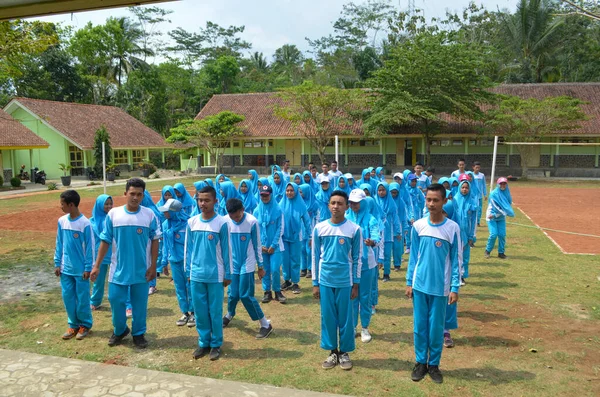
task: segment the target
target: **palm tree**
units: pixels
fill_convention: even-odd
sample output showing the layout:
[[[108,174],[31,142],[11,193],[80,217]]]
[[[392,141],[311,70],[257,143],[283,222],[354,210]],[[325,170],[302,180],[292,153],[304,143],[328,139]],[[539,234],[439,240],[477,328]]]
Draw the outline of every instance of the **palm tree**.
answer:
[[[274,69],[278,71],[281,76],[289,81],[293,85],[299,84],[301,79],[302,71],[302,65],[304,57],[300,50],[294,45],[286,44],[276,50],[274,56],[274,61],[273,65]]]
[[[262,52],[254,52],[250,57],[250,61],[253,67],[258,71],[263,72],[267,72],[269,68],[268,62],[266,58],[263,54]]]
[[[557,45],[559,40],[558,29],[564,21],[563,17],[553,15],[553,11],[550,0],[520,0],[515,14],[502,14],[502,22],[508,43],[511,43],[514,56],[514,63],[506,68],[510,71],[517,71],[518,75],[515,80],[522,82],[542,82],[545,73],[549,72],[552,68],[549,64],[553,54],[559,46]]]

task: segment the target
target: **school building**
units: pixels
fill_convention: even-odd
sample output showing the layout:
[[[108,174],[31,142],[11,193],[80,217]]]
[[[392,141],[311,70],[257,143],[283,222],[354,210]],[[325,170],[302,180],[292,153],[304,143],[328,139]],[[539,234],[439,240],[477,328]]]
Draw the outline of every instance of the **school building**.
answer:
[[[5,147],[0,143],[0,162],[5,176],[12,176],[18,173],[21,165],[26,165],[27,170],[37,166],[46,172],[48,179],[56,179],[64,174],[59,169],[60,162],[72,166],[71,176],[87,176],[95,164],[94,155],[94,139],[96,131],[104,126],[109,134],[112,151],[113,163],[124,171],[131,171],[138,167],[140,163],[149,161],[149,151],[162,151],[164,157],[165,149],[172,150],[172,145],[167,144],[162,136],[118,107],[70,103],[17,97],[12,100],[5,106],[3,114],[7,114],[21,125],[20,133],[24,134],[23,128],[29,133],[25,136],[38,138],[19,146]]]
[[[199,119],[225,111],[231,111],[246,116],[241,125],[245,136],[233,139],[228,144],[220,163],[225,166],[224,171],[230,173],[243,173],[252,168],[261,169],[273,164],[281,164],[284,159],[289,159],[293,169],[297,170],[312,161],[319,162],[318,155],[307,140],[295,132],[290,122],[276,117],[273,113],[273,106],[282,102],[276,93],[253,93],[249,94],[226,94],[213,96],[195,118]],[[417,161],[424,162],[426,150],[424,139],[419,132],[408,128],[374,139],[365,139],[359,124],[350,135],[339,135],[339,167],[345,172],[359,173],[363,168],[370,166],[384,166],[389,171],[395,171],[410,167]],[[581,129],[560,132],[544,138],[543,143],[600,143],[600,83],[552,83],[542,84],[502,85],[495,88],[494,92],[528,98],[544,98],[550,96],[571,96],[587,102],[582,108],[590,119],[581,123]],[[450,120],[440,133],[431,140],[431,163],[440,175],[456,169],[457,158],[464,157],[468,163],[477,160],[487,169],[491,168],[493,153],[493,135],[483,135],[474,124]],[[555,145],[536,146],[536,153],[528,166],[557,176],[600,176],[599,164],[600,146],[567,146]],[[501,136],[497,159],[498,173],[520,175],[521,171],[520,157],[514,145],[503,145]],[[201,149],[193,149],[181,154],[182,170],[195,167],[207,173],[212,172],[211,162],[207,152]],[[334,160],[335,149],[332,144],[327,150],[327,160]]]

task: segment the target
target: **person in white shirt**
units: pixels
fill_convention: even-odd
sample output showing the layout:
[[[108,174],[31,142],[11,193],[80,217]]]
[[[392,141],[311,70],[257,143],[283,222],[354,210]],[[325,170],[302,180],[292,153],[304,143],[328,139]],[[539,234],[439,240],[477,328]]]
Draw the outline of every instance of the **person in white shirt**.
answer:
[[[288,159],[284,160],[282,167],[283,167],[281,171],[283,174],[286,180],[286,183],[290,181],[290,174],[291,172],[289,168],[290,162]]]
[[[452,171],[451,177],[454,177],[458,179],[460,175],[465,173],[465,165],[466,163],[464,158],[460,158],[457,165],[458,167],[458,169],[453,172]]]

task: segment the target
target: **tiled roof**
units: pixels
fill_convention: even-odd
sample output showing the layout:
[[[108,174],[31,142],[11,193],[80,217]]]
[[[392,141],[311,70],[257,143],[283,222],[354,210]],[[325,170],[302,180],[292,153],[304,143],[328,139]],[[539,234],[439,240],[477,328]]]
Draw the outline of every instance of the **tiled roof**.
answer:
[[[196,117],[197,120],[227,110],[246,116],[245,121],[240,124],[244,130],[247,137],[265,138],[272,137],[288,137],[297,136],[290,122],[280,119],[273,114],[273,106],[284,102],[275,93],[253,93],[249,94],[232,94],[214,95]],[[491,90],[500,94],[514,95],[524,98],[536,98],[540,99],[550,96],[561,96],[565,95],[577,98],[590,103],[581,106],[583,110],[591,118],[581,123],[582,128],[574,130],[560,132],[555,135],[600,135],[600,83],[550,83],[546,84],[523,84],[501,85]],[[465,121],[459,121],[447,115],[441,115],[447,124],[440,133],[447,134],[474,134],[478,132],[480,126],[476,123]],[[421,134],[414,127],[408,126],[389,133],[406,135]],[[362,123],[356,123],[353,129],[355,135],[362,135]]]
[[[46,148],[50,145],[46,141],[35,134],[18,121],[13,118],[1,109],[0,110],[0,148]]]
[[[112,149],[129,148],[159,148],[170,147],[162,136],[133,117],[118,107],[61,102],[18,97],[13,99],[6,108],[16,101],[30,111],[39,117],[83,149],[93,149],[95,132],[103,125],[107,128],[111,141]]]

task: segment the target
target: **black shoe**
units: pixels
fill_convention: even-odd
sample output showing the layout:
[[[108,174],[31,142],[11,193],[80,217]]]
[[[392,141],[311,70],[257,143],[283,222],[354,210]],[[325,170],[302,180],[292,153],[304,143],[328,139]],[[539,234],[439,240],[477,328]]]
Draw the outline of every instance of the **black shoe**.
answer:
[[[230,323],[232,319],[227,318],[229,317],[224,316],[222,320],[222,322],[223,328],[227,327],[229,323]]]
[[[275,300],[283,304],[285,304],[287,300],[287,298],[283,295],[281,291],[277,291],[279,292],[275,292]]]
[[[264,294],[263,298],[261,302],[264,303],[269,303],[273,298],[272,292],[270,291],[266,291]]]
[[[310,279],[311,277],[312,279],[312,274],[310,270],[308,270],[305,277]]]
[[[301,292],[301,290],[298,284],[293,284],[291,288],[292,293],[295,294],[300,294]]]
[[[193,354],[193,358],[196,360],[201,358],[205,356],[209,353],[211,349],[207,347],[203,348],[202,347],[198,347],[194,352]]]
[[[133,336],[133,342],[136,347],[143,349],[147,347],[148,346],[148,342],[145,338],[144,334],[141,335]]]
[[[269,323],[269,327],[265,328],[266,327],[261,327],[258,333],[257,335],[256,333],[256,339],[264,339],[266,338],[272,333],[273,329],[272,325],[270,324]]]
[[[384,275],[382,280],[383,282],[387,282],[391,281],[390,276],[388,275]]]
[[[507,259],[507,256],[503,253],[499,253],[498,256],[498,258],[503,259]]]
[[[121,335],[116,335],[113,333],[108,342],[108,345],[112,347],[113,346],[120,344],[125,337],[130,334],[130,330],[127,326],[125,330]]]
[[[426,375],[428,371],[428,368],[426,364],[416,363],[416,364],[411,374],[411,379],[416,382],[421,381]]]
[[[438,366],[434,366],[429,366],[428,368],[428,372],[433,382],[436,383],[441,384],[443,381],[443,377],[441,371],[440,371]]]
[[[487,259],[491,258],[490,257],[490,252],[486,250],[485,252],[484,250],[484,257]]]
[[[211,348],[210,351],[209,358],[211,361],[215,361],[218,360],[221,354],[221,348],[219,347],[217,348]]]
[[[281,285],[281,289],[282,291],[287,290],[292,286],[292,285],[291,281],[288,280],[286,281]]]
[[[399,265],[398,267],[394,267],[394,271],[399,272],[401,268],[400,267]]]
[[[300,277],[306,277],[307,273],[307,270],[302,270],[300,273]]]

